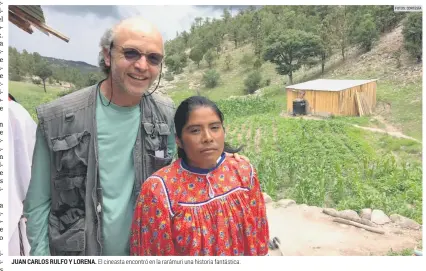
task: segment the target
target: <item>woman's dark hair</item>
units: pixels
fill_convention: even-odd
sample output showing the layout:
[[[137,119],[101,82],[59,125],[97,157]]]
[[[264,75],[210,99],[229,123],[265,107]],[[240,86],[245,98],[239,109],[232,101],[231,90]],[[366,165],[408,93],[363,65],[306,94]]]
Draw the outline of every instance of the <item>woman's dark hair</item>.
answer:
[[[216,104],[207,98],[202,96],[192,96],[181,102],[176,111],[174,118],[175,127],[176,131],[176,135],[180,140],[182,137],[182,131],[189,118],[190,113],[195,109],[201,107],[208,107],[214,110],[223,125],[224,120],[224,116]],[[224,151],[228,153],[235,153],[239,152],[242,148],[242,146],[235,148],[231,147],[228,143],[225,142]],[[187,158],[186,154],[183,149],[178,147],[178,158],[182,158],[186,162]]]

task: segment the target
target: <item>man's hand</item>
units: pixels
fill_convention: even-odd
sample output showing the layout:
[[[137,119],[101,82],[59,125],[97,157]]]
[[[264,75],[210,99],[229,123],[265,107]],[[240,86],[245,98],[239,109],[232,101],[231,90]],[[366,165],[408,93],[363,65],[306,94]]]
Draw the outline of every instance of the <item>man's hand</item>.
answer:
[[[232,157],[234,157],[239,163],[241,160],[245,160],[246,162],[250,162],[250,161],[246,156],[240,155],[237,153],[231,154],[233,153],[226,153],[227,156]]]

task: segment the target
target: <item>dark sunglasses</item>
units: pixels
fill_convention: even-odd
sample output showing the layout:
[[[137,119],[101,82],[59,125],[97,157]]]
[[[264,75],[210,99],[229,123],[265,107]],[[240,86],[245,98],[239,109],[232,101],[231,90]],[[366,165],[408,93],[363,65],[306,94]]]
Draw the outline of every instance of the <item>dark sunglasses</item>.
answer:
[[[139,60],[143,56],[145,56],[147,61],[150,65],[156,66],[160,65],[163,59],[163,55],[162,55],[158,53],[147,53],[149,54],[142,53],[136,49],[132,48],[125,48],[121,46],[120,47],[122,48],[122,52],[126,60],[134,62]],[[113,45],[111,43],[111,49]]]
[[[127,61],[138,61],[143,56],[145,56],[148,63],[154,66],[158,66],[162,61],[163,57],[161,54],[155,53],[147,53],[149,54],[142,53],[135,49],[131,48],[123,48],[123,54]]]

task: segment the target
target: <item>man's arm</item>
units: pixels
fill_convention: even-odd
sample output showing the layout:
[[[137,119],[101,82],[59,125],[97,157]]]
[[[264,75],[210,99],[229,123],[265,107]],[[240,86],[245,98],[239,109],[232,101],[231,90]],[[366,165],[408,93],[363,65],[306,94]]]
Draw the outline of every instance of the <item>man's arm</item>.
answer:
[[[30,256],[50,256],[48,233],[48,218],[50,210],[51,199],[50,180],[50,156],[46,140],[42,134],[40,125],[38,126],[36,134],[36,140],[32,163],[31,179],[24,205],[24,215],[27,220],[27,237],[31,247]]]

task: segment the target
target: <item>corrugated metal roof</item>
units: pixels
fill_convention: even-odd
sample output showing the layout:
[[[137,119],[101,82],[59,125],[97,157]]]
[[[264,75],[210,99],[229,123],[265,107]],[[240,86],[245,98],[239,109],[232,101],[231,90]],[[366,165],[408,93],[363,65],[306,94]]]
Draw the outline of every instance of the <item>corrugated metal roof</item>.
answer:
[[[288,89],[306,90],[327,91],[339,91],[357,86],[365,84],[371,82],[375,81],[378,79],[368,80],[347,80],[325,79],[318,79],[316,80],[308,81],[306,82],[289,86],[285,87]]]
[[[40,5],[20,5],[22,6],[18,6],[21,10],[35,18],[36,20],[40,22],[45,23],[44,13],[43,12]]]

